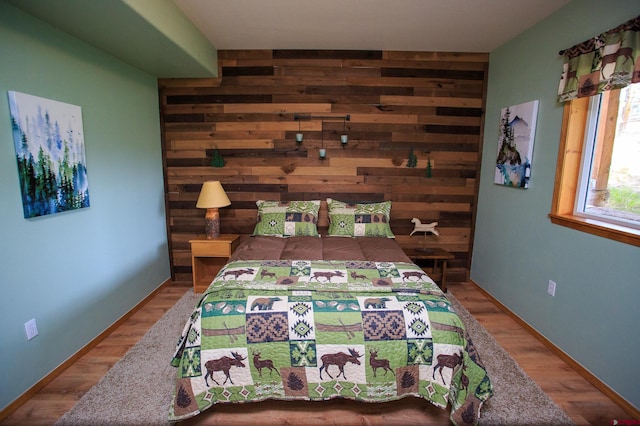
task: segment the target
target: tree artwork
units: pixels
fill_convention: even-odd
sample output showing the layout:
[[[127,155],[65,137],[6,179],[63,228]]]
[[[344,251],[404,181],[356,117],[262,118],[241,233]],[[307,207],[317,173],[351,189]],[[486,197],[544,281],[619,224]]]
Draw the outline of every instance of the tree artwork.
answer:
[[[537,113],[538,101],[532,101],[502,109],[499,130],[499,141],[496,162],[495,183],[506,186],[521,188],[528,188],[529,182]]]
[[[11,116],[11,125],[16,153],[16,158],[23,205],[24,218],[30,218],[89,207],[89,196],[81,114],[80,107],[16,92],[9,92]]]

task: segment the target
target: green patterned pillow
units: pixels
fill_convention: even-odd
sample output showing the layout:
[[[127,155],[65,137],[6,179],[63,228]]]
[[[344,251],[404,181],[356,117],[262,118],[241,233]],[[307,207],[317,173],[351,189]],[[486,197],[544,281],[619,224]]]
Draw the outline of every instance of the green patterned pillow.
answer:
[[[360,236],[373,237],[381,237],[396,238],[391,230],[389,224],[391,207],[391,201],[387,201],[379,203],[357,204],[349,204],[329,198],[327,198],[329,221],[328,235],[333,236],[341,236],[356,237]]]
[[[295,236],[319,236],[317,228],[318,213],[320,206],[320,200],[304,201],[296,201],[284,202],[259,200],[256,203],[258,207],[258,222],[254,230],[253,235],[263,235],[284,237]]]

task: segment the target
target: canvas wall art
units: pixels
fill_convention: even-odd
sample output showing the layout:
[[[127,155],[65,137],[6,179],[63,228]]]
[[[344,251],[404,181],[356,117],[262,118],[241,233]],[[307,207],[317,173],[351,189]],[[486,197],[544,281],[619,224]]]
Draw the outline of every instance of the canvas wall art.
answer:
[[[10,108],[11,123],[16,155],[22,199],[24,218],[30,218],[89,207],[90,203],[85,153],[84,137],[81,107],[14,91],[8,92]]]
[[[501,109],[498,149],[496,158],[495,183],[501,185],[525,189],[528,188],[531,169],[538,105],[538,100],[528,102]]]

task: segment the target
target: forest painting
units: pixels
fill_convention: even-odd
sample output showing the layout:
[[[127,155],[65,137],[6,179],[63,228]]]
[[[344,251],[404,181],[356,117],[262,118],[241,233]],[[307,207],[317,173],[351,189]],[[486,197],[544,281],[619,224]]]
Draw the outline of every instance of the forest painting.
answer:
[[[30,218],[88,207],[90,205],[85,154],[81,107],[13,91],[9,91],[9,98],[12,129],[19,175],[24,217]]]
[[[499,134],[498,152],[496,157],[495,184],[525,189],[528,188],[533,150],[538,106],[538,100],[528,102],[501,109],[501,116]]]

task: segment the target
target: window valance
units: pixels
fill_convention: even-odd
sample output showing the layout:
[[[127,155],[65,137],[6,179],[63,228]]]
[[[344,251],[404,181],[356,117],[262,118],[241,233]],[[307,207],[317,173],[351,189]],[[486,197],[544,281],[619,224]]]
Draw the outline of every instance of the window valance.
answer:
[[[640,54],[640,15],[617,27],[558,53],[564,56],[563,70],[558,93],[558,101],[563,102],[582,97],[592,96],[606,91],[625,87],[632,83],[640,82],[640,65],[638,61]]]

